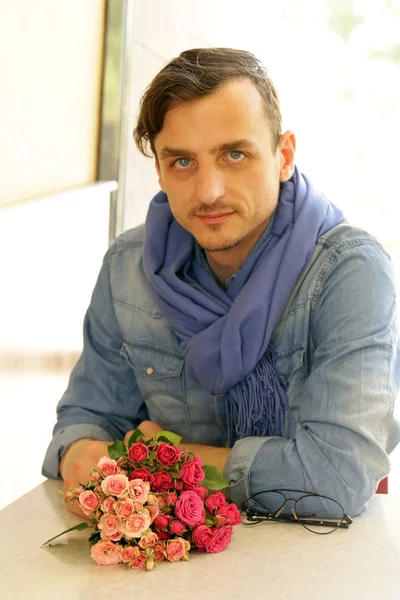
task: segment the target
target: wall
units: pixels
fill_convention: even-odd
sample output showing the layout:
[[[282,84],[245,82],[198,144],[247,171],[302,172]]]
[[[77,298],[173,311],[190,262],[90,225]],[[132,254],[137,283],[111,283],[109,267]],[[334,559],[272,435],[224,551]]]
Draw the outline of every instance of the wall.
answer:
[[[69,0],[65,2],[54,0],[0,0],[0,41],[1,75],[0,124],[1,137],[0,154],[0,204],[6,204],[94,181],[96,177],[98,133],[103,52],[105,0]]]

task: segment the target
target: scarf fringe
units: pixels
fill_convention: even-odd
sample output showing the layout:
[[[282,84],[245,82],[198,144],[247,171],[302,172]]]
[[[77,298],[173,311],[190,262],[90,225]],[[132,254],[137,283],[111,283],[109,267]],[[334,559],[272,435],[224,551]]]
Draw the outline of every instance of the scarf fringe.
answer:
[[[285,429],[285,418],[287,413],[288,419],[287,438],[291,438],[291,417],[287,399],[287,387],[283,379],[276,371],[276,352],[270,343],[266,352],[258,362],[252,372],[244,379],[231,388],[227,394],[228,417],[230,445],[233,445],[232,434],[235,430],[236,440],[251,436],[261,437],[266,436],[277,436],[284,437]]]

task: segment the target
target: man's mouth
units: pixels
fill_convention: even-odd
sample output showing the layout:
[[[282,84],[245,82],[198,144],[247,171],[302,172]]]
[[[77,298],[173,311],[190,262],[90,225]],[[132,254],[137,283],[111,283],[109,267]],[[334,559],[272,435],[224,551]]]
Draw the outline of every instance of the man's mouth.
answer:
[[[234,214],[234,210],[229,212],[218,213],[210,214],[201,214],[196,216],[202,221],[202,222],[210,224],[223,222],[223,221],[227,220],[230,216]]]

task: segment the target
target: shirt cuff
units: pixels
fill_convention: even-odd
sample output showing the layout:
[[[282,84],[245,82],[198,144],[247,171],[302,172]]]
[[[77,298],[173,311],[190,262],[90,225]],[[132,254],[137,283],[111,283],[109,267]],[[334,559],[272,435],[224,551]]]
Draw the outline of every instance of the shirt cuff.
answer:
[[[52,478],[61,478],[59,470],[59,463],[62,456],[73,442],[83,438],[90,438],[99,441],[113,441],[110,435],[103,429],[97,425],[89,424],[78,424],[67,426],[56,432],[47,450],[42,467],[42,473],[45,477]]]
[[[240,507],[251,495],[251,487],[250,482],[252,467],[255,459],[262,446],[270,440],[262,437],[246,437],[236,442],[231,451],[226,465],[224,471],[224,476],[229,482],[231,487],[227,491],[230,500]]]

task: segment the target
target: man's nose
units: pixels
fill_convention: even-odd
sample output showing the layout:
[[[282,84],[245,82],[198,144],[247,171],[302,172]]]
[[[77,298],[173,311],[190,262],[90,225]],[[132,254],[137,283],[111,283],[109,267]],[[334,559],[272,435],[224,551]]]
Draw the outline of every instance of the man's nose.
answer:
[[[197,174],[196,190],[197,200],[202,204],[212,204],[225,195],[224,175],[219,169],[205,168]]]

